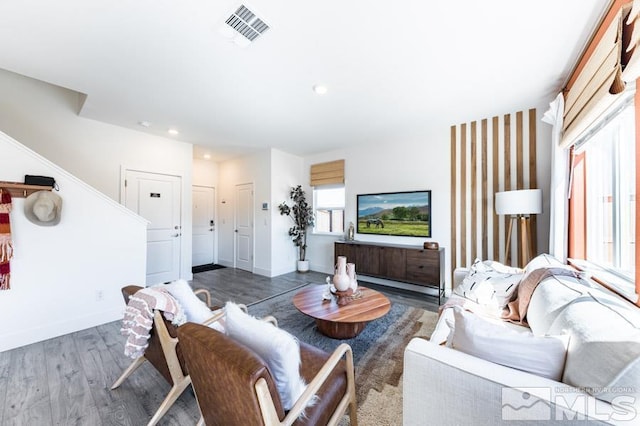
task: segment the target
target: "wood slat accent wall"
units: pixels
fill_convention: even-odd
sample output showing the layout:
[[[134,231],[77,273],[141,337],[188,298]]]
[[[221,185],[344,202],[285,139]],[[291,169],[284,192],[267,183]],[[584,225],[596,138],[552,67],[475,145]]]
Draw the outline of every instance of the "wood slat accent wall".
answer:
[[[536,149],[536,137],[537,113],[535,109],[484,119],[451,127],[451,241],[452,271],[457,267],[469,267],[476,258],[484,260],[496,260],[506,264],[516,265],[516,260],[521,258],[518,241],[518,227],[514,226],[511,244],[511,252],[508,259],[504,259],[505,240],[510,218],[506,217],[502,221],[494,212],[494,193],[502,191],[537,188]],[[535,225],[534,217],[532,235],[535,253],[537,253]]]

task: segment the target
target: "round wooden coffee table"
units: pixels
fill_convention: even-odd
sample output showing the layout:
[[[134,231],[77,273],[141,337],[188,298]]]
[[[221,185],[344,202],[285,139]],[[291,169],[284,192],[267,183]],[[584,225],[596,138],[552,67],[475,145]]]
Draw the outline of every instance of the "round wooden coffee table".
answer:
[[[347,339],[357,336],[365,327],[367,323],[383,316],[389,311],[391,305],[389,299],[379,292],[361,286],[357,288],[361,293],[361,297],[355,299],[346,305],[339,306],[335,295],[329,300],[323,300],[322,295],[328,286],[324,285],[309,285],[296,294],[293,299],[294,306],[301,312],[315,319],[319,331],[326,336],[337,339]]]

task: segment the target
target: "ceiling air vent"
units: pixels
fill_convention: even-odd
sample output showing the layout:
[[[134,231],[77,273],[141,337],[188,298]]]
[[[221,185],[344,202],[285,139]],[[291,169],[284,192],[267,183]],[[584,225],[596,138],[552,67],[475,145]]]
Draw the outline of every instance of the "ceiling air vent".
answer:
[[[236,32],[247,40],[243,43],[241,42],[237,44],[244,44],[248,42],[253,42],[258,37],[270,28],[264,21],[259,18],[250,10],[246,6],[242,5],[224,22]]]

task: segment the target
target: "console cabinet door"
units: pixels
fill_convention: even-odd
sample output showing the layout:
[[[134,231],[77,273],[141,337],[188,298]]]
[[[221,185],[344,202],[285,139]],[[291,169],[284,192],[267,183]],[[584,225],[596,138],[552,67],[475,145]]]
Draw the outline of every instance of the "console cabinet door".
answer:
[[[337,256],[345,256],[348,263],[356,263],[356,246],[353,244],[335,243],[335,254],[334,265],[338,264],[337,263]]]
[[[368,275],[372,275],[376,276],[380,275],[380,256],[381,248],[377,246],[363,245],[355,243],[335,243],[335,257],[334,262],[337,262],[337,256],[346,256],[348,263],[355,263],[356,267],[356,274],[360,273]]]
[[[360,245],[356,244],[356,263],[356,273],[359,273],[376,276],[380,276],[380,259],[381,247],[368,245]]]
[[[381,247],[380,256],[380,275],[389,279],[402,280],[406,280],[406,254],[407,250],[403,248],[391,247]]]

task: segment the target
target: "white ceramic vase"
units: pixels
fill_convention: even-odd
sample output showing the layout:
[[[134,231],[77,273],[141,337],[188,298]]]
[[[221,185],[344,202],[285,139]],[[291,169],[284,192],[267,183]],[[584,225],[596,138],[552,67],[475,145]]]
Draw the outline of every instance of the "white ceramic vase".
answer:
[[[346,270],[350,281],[350,285],[351,289],[355,292],[356,291],[358,286],[356,277],[355,268],[355,264],[353,263],[347,263]]]
[[[346,265],[347,267],[346,256],[338,256],[335,271],[333,278],[333,284],[337,291],[345,291],[349,289],[351,284],[351,280],[347,274]]]

